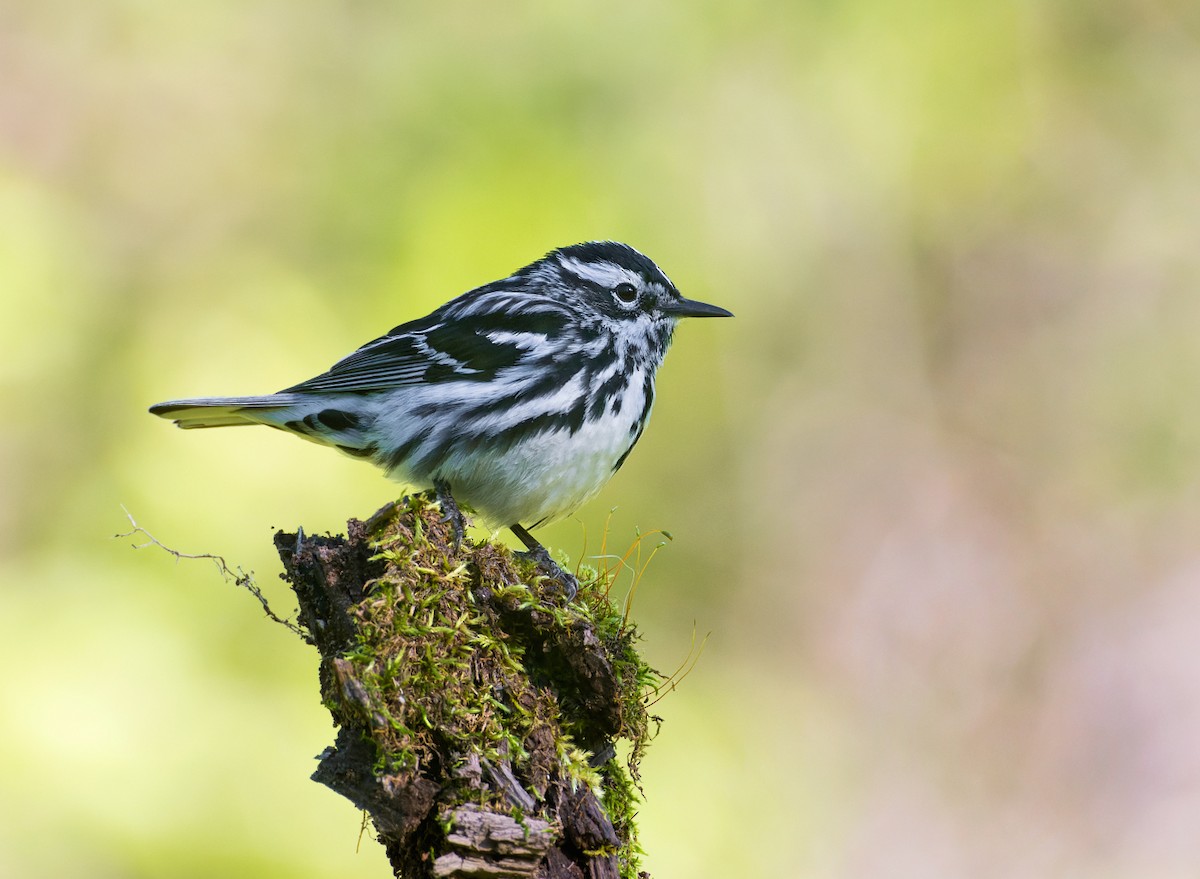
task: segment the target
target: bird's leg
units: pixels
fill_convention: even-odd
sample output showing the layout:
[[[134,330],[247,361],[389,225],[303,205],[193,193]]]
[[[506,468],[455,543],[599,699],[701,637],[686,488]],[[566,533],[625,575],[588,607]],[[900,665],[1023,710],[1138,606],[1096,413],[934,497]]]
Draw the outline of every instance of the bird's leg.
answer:
[[[443,511],[442,521],[451,523],[454,535],[454,550],[458,550],[463,540],[466,524],[465,517],[451,493],[449,484],[444,480],[439,478],[434,480],[434,487],[438,501]]]
[[[524,528],[518,524],[510,525],[510,530],[523,542],[529,552],[519,554],[532,560],[553,580],[560,584],[566,596],[567,601],[571,601],[577,593],[578,583],[573,575],[565,571],[555,562],[551,558],[547,550]]]

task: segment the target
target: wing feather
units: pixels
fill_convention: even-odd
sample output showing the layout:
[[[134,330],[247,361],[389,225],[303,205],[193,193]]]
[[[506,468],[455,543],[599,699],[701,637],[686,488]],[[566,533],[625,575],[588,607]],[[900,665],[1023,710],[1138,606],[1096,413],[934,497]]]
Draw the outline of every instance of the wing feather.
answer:
[[[499,282],[461,296],[426,317],[399,326],[337,362],[327,372],[284,390],[280,393],[358,393],[419,384],[452,381],[487,381],[530,356],[531,339],[544,340],[559,335],[567,328],[571,315],[558,303],[543,297],[528,297],[514,301],[513,291]]]

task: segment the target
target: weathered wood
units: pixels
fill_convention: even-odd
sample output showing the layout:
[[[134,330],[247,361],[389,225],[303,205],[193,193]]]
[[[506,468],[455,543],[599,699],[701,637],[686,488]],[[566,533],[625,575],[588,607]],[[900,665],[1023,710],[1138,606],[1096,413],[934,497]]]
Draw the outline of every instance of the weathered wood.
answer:
[[[541,879],[628,879],[637,875],[631,796],[638,758],[650,735],[641,690],[651,673],[632,650],[634,636],[596,586],[585,586],[569,606],[555,589],[540,590],[532,569],[500,545],[456,543],[437,507],[419,496],[385,508],[365,523],[351,519],[345,538],[277,533],[275,543],[300,605],[300,625],[319,652],[321,693],[339,729],[335,745],[327,748],[313,777],[368,813],[396,875],[416,879],[451,877],[537,877]],[[613,757],[613,744],[623,738],[634,743],[627,768]],[[615,824],[604,803],[621,811]]]
[[[442,819],[451,828],[446,835],[446,845],[451,849],[438,857],[432,869],[435,877],[531,877],[555,841],[556,833],[548,822],[532,818],[521,822],[508,815],[484,811],[470,804],[456,809],[443,811]]]

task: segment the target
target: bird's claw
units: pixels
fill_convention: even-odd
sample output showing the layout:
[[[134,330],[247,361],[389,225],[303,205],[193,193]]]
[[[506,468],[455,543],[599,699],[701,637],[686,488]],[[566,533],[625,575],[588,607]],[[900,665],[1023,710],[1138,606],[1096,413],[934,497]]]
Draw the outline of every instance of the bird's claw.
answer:
[[[448,483],[441,480],[436,480],[434,486],[438,501],[443,511],[443,515],[440,521],[450,523],[454,536],[454,548],[456,552],[460,547],[464,538],[466,525],[466,519],[459,506],[452,495]]]
[[[578,581],[574,575],[562,569],[550,556],[547,550],[540,545],[525,552],[518,552],[517,556],[532,560],[548,579],[558,584],[562,590],[568,603],[574,599],[578,591]]]

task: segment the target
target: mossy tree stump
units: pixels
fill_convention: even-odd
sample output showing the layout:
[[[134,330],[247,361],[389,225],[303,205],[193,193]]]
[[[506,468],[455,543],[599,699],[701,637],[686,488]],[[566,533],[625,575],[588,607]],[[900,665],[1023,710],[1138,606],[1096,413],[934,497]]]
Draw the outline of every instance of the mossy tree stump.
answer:
[[[383,509],[366,522],[350,520],[346,537],[313,537],[279,532],[274,540],[299,603],[301,628],[319,652],[321,696],[339,730],[313,777],[368,812],[397,877],[541,877],[553,879],[639,876],[634,820],[637,762],[651,735],[644,695],[659,679],[634,652],[635,633],[605,596],[606,585],[584,577],[577,599],[567,604],[553,582],[538,577],[532,564],[492,542],[454,546],[452,533],[435,502],[417,495]],[[629,742],[626,759],[616,758],[616,744]]]

